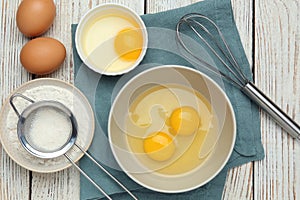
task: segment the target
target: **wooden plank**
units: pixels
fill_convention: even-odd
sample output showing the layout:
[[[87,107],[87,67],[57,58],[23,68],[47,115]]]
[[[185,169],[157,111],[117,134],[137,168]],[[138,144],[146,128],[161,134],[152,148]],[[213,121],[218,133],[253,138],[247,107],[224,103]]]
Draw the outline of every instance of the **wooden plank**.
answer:
[[[300,82],[298,66],[299,64],[299,3],[295,0],[282,1],[276,0],[272,2],[262,1],[255,1],[255,67],[256,83],[264,91],[296,120],[300,121],[299,103],[300,95],[299,88]],[[299,159],[300,149],[299,144],[287,136],[267,115],[263,114],[262,119],[263,140],[266,152],[266,160],[254,164],[254,170],[252,164],[245,165],[229,171],[223,199],[235,199],[239,198],[246,199],[300,199],[300,177],[299,173],[300,163]],[[30,184],[30,173],[13,162],[1,148],[0,171],[2,175],[0,179],[1,187],[0,199],[28,199],[30,186],[32,189],[32,199],[79,199],[79,174],[74,168],[51,174],[43,174],[33,173],[32,186]],[[0,75],[1,87],[0,94],[2,103],[11,91],[23,83],[31,79],[31,75],[26,72],[20,65],[18,56],[21,48],[28,39],[22,36],[16,28],[14,16],[20,0],[2,0],[1,6],[1,47],[0,54],[1,60]],[[70,23],[78,22],[79,18],[90,8],[105,1],[67,1],[57,0],[59,15],[64,17],[57,17],[54,25],[46,35],[60,39],[67,47],[67,58],[61,69],[49,76],[56,77],[73,83],[72,69],[73,65],[72,60],[71,39],[69,35]],[[251,17],[252,3],[233,0],[235,17],[247,56],[251,64],[252,50],[252,40]],[[146,9],[150,12],[155,12],[186,5],[196,1],[175,1],[167,0],[163,2],[148,0]],[[144,7],[143,3],[132,1],[115,1],[124,4],[142,14]],[[250,183],[254,180],[254,186]],[[255,190],[252,195],[253,186]]]
[[[252,199],[253,184],[252,186],[253,179],[252,178],[253,164],[251,163],[236,168],[229,171],[226,184],[225,185],[223,197],[225,199],[236,199],[242,197],[242,199]],[[232,1],[234,10],[234,14],[237,25],[238,26],[243,45],[245,49],[249,62],[252,63],[252,1],[241,1],[235,0]],[[198,2],[194,0],[189,0],[181,1],[179,0],[175,1],[173,0],[163,1],[147,0],[147,12],[152,13],[158,12],[187,5],[193,3]]]
[[[253,163],[249,163],[229,170],[227,177],[227,181],[226,181],[223,193],[223,199],[229,199],[227,200],[238,199],[242,199],[244,200],[249,199],[253,199]]]
[[[12,1],[8,0],[2,0],[0,5],[1,21],[0,36],[1,34],[0,43],[0,89],[1,107],[11,92],[23,83],[31,79],[31,75],[24,70],[19,61],[19,53],[23,45],[27,40],[18,30],[15,24],[15,14],[19,1],[17,0]],[[11,160],[1,146],[0,151],[0,184],[1,190],[0,195],[0,199],[14,200],[15,199],[28,199],[30,191],[30,172],[21,167]]]
[[[80,19],[89,9],[106,2],[123,4],[134,10],[139,14],[143,14],[144,8],[144,3],[138,0],[134,1],[119,0],[109,1],[79,1],[81,0],[72,1],[56,0],[57,14],[55,21],[52,27],[45,35],[59,39],[66,46],[67,56],[65,61],[59,70],[47,76],[48,77],[52,77],[74,83],[73,68],[71,34],[71,23],[78,23]],[[32,173],[32,199],[36,199],[67,200],[67,199],[74,200],[80,198],[80,173],[73,167],[56,173],[46,174]]]
[[[70,1],[56,0],[55,2],[57,11],[55,20],[50,30],[45,33],[44,36],[51,37],[59,40],[65,45],[67,54],[64,62],[60,68],[53,73],[43,77],[48,77],[57,78],[64,81],[72,83],[74,82],[72,52],[71,27],[71,22],[76,21],[91,7],[91,2],[85,1]],[[54,173],[45,174],[32,172],[31,199],[49,199],[53,200],[64,199],[68,199],[72,200],[79,199],[80,195],[80,189],[79,191],[80,183],[80,173],[73,167],[68,168],[68,169]]]
[[[161,1],[153,0],[147,0],[146,7],[147,14],[148,13],[154,13],[163,11],[177,8],[181,7],[194,3],[201,1],[202,0],[165,0]]]
[[[238,29],[242,44],[244,48],[245,52],[247,58],[251,68],[253,67],[253,58],[252,60],[253,54],[253,36],[252,38],[253,32],[253,0],[247,1],[247,2],[236,0],[232,0],[232,6],[234,17],[235,22]]]
[[[300,97],[299,48],[300,40],[299,35],[300,31],[299,20],[300,5],[298,0],[289,0],[283,1],[279,0],[269,1],[263,1],[255,0],[255,6],[255,72],[257,79],[257,85],[286,112],[299,123],[300,121],[300,109],[299,101]],[[290,137],[265,114],[262,114],[262,138],[266,153],[266,158],[262,161],[255,164],[255,169],[254,173],[255,179],[255,199],[300,199],[300,163],[299,159],[300,155],[300,143],[294,140]]]
[[[227,180],[224,188],[223,199],[229,199],[227,200],[236,199],[253,199],[253,163],[249,163],[230,170],[227,176]],[[246,55],[251,67],[253,62],[252,55],[252,43],[253,43],[252,39],[253,14],[252,16],[253,8],[253,1],[246,1],[232,0],[232,4],[235,22],[239,32],[241,39]]]

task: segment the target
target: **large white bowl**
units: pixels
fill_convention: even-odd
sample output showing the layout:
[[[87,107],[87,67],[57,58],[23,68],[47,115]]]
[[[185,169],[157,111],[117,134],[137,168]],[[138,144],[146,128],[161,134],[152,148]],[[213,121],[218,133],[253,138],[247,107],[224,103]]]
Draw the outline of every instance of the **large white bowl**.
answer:
[[[149,69],[139,74],[129,81],[119,92],[115,99],[110,112],[108,126],[108,134],[111,148],[115,158],[122,169],[128,176],[141,185],[152,190],[167,193],[175,193],[188,191],[204,185],[215,177],[223,168],[227,162],[233,150],[236,136],[236,122],[234,112],[231,103],[223,90],[212,79],[200,72],[190,68],[181,66],[161,66]],[[120,125],[124,120],[130,104],[138,95],[146,89],[157,84],[180,84],[194,89],[206,97],[214,109],[218,117],[221,132],[217,143],[213,150],[202,164],[187,173],[176,175],[165,175],[147,170],[147,167],[143,166],[131,151],[126,138],[126,134],[120,129]]]

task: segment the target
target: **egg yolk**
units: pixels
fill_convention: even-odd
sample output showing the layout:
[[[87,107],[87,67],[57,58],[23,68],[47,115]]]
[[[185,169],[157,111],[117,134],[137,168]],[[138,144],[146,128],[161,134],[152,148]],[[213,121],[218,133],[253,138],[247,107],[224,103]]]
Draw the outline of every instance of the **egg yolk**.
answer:
[[[117,33],[117,34],[114,41],[114,46],[115,50],[120,57],[122,59],[126,61],[133,61],[137,60],[141,53],[143,44],[143,39],[142,32],[140,29],[126,28]]]
[[[189,135],[193,134],[197,130],[200,125],[200,118],[197,112],[194,108],[187,106],[183,106],[185,107],[180,107],[174,110],[171,115],[169,119],[169,121],[171,128],[171,132],[174,134],[185,135]]]
[[[163,132],[159,132],[152,134],[144,140],[143,144],[145,153],[151,158],[156,161],[164,161],[169,159],[174,153],[175,149],[175,145],[173,141],[172,137],[167,134]]]

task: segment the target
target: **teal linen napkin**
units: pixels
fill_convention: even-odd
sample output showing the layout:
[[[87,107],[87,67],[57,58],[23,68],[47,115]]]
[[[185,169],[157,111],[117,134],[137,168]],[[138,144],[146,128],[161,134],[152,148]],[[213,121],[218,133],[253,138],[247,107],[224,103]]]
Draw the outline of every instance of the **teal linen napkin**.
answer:
[[[88,98],[95,112],[96,126],[95,134],[93,142],[88,151],[114,175],[121,182],[135,194],[140,199],[221,199],[228,169],[248,162],[263,159],[264,153],[260,138],[260,118],[257,106],[255,105],[236,88],[229,84],[225,83],[225,91],[229,97],[234,108],[237,120],[237,136],[234,150],[228,162],[222,171],[211,181],[205,185],[189,192],[174,194],[165,194],[152,191],[142,187],[134,182],[123,172],[122,172],[113,158],[107,139],[107,126],[109,110],[115,96],[123,84],[136,74],[148,68],[164,64],[172,64],[183,65],[202,70],[188,63],[177,51],[174,32],[176,24],[181,17],[185,14],[193,12],[198,12],[206,15],[215,21],[220,28],[246,76],[251,80],[252,77],[249,65],[245,55],[233,17],[230,0],[207,0],[202,2],[197,3],[184,7],[172,10],[154,14],[147,14],[142,16],[147,28],[153,33],[160,29],[162,30],[161,37],[155,37],[149,34],[149,48],[141,64],[134,70],[126,75],[113,77],[109,76],[102,76],[88,69],[81,61],[77,53],[74,42],[74,38],[77,25],[72,25],[73,53],[75,73],[75,84]],[[87,158],[83,157],[80,161],[81,168],[87,171],[93,178],[114,199],[130,199],[129,195],[124,192],[121,188],[99,169]],[[100,199],[104,197],[98,190],[83,177],[81,177],[80,184],[80,195],[82,200],[91,199]],[[168,29],[170,32],[170,36],[165,37],[163,32],[168,33]]]

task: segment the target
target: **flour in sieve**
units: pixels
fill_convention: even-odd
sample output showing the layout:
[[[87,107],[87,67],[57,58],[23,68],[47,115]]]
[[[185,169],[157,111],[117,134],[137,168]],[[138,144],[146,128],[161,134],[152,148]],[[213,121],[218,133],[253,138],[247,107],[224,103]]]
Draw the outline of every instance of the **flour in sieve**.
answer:
[[[54,109],[50,107],[46,107],[35,110],[31,115],[27,123],[31,123],[28,129],[28,132],[24,134],[29,144],[30,145],[39,151],[44,152],[53,152],[57,151],[66,145],[69,140],[70,136],[72,132],[72,124],[70,120],[66,114],[60,111]]]
[[[71,110],[75,116],[77,120],[78,124],[78,137],[76,143],[82,146],[85,144],[86,140],[85,134],[88,129],[86,121],[81,119],[82,111],[76,108],[76,101],[72,92],[66,89],[54,86],[45,85],[47,86],[41,86],[29,89],[21,93],[35,101],[51,100],[57,101],[63,104]],[[7,116],[6,127],[6,131],[9,136],[9,141],[11,145],[13,145],[16,150],[21,153],[24,157],[32,162],[37,165],[50,166],[63,163],[68,162],[62,155],[56,158],[48,159],[44,159],[36,157],[27,152],[21,145],[18,139],[17,132],[17,128],[18,118],[15,112],[11,108]],[[20,112],[26,108],[31,103],[19,98],[14,100],[14,104]],[[77,157],[81,152],[76,148],[67,153],[73,157]],[[45,148],[55,148],[55,146],[49,146]]]

